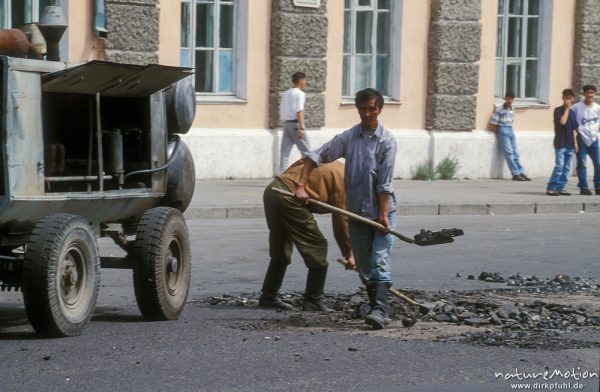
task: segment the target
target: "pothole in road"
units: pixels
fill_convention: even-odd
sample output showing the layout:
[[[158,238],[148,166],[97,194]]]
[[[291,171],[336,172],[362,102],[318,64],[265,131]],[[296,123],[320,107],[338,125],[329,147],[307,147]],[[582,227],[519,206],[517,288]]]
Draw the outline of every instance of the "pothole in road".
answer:
[[[390,295],[388,303],[388,312],[392,322],[385,330],[371,331],[362,319],[368,310],[368,299],[363,289],[349,294],[341,293],[328,293],[324,295],[325,303],[336,311],[329,314],[297,311],[281,312],[271,319],[232,323],[231,328],[246,330],[301,329],[307,330],[392,337],[405,340],[418,340],[464,342],[488,346],[504,346],[531,349],[539,348],[553,350],[579,348],[600,347],[600,286],[594,282],[579,279],[556,285],[546,281],[539,281],[535,284],[471,291],[431,291],[403,290],[402,292],[430,309],[427,314],[421,314],[418,309]],[[239,296],[224,295],[207,298],[208,304],[231,306],[257,306],[259,293]],[[300,310],[303,302],[302,292],[283,293],[283,299]],[[402,321],[410,317],[418,322],[411,327],[403,327]]]

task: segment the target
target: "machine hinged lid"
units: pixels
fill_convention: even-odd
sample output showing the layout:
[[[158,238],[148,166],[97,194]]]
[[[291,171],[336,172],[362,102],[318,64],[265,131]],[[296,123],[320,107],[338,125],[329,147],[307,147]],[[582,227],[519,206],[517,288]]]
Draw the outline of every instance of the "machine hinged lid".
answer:
[[[100,93],[104,96],[117,97],[140,97],[147,96],[166,88],[178,81],[193,74],[193,70],[189,68],[176,67],[152,64],[148,65],[137,65],[108,62],[95,60],[87,63],[55,72],[43,75],[42,80],[42,88],[44,92],[84,94],[93,94]]]

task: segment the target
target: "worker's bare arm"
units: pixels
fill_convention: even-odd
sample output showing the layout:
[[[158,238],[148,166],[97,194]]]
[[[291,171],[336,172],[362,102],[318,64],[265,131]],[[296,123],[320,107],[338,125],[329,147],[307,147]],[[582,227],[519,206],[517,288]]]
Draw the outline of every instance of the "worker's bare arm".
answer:
[[[378,222],[384,226],[386,234],[390,228],[390,223],[388,218],[389,210],[389,201],[390,193],[380,193],[378,195],[379,211]]]

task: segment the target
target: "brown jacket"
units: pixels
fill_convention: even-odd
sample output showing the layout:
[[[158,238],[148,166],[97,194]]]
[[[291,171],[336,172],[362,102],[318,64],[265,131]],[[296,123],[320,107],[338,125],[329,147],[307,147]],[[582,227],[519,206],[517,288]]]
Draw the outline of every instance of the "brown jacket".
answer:
[[[314,168],[305,186],[305,189],[310,198],[344,209],[345,205],[344,164],[336,160],[335,162],[327,163]],[[348,218],[344,215],[332,213],[332,221],[334,236],[344,257],[348,257],[351,253],[351,249],[348,226]],[[304,166],[304,158],[293,163],[287,170],[278,177],[292,193],[295,191]],[[307,207],[311,212],[321,214],[330,213],[310,204]]]

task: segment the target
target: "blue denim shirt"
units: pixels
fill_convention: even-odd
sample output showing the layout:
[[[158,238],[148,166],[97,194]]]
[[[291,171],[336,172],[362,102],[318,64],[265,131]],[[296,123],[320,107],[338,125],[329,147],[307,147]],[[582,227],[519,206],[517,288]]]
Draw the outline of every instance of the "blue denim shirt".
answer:
[[[334,161],[341,157],[345,158],[345,175],[346,209],[352,212],[371,219],[377,219],[379,215],[378,194],[385,193],[390,195],[389,212],[396,211],[396,202],[393,190],[393,172],[397,148],[395,138],[383,125],[379,124],[374,132],[365,132],[360,124],[352,128],[336,136],[316,150],[310,152],[307,157],[317,165]]]

